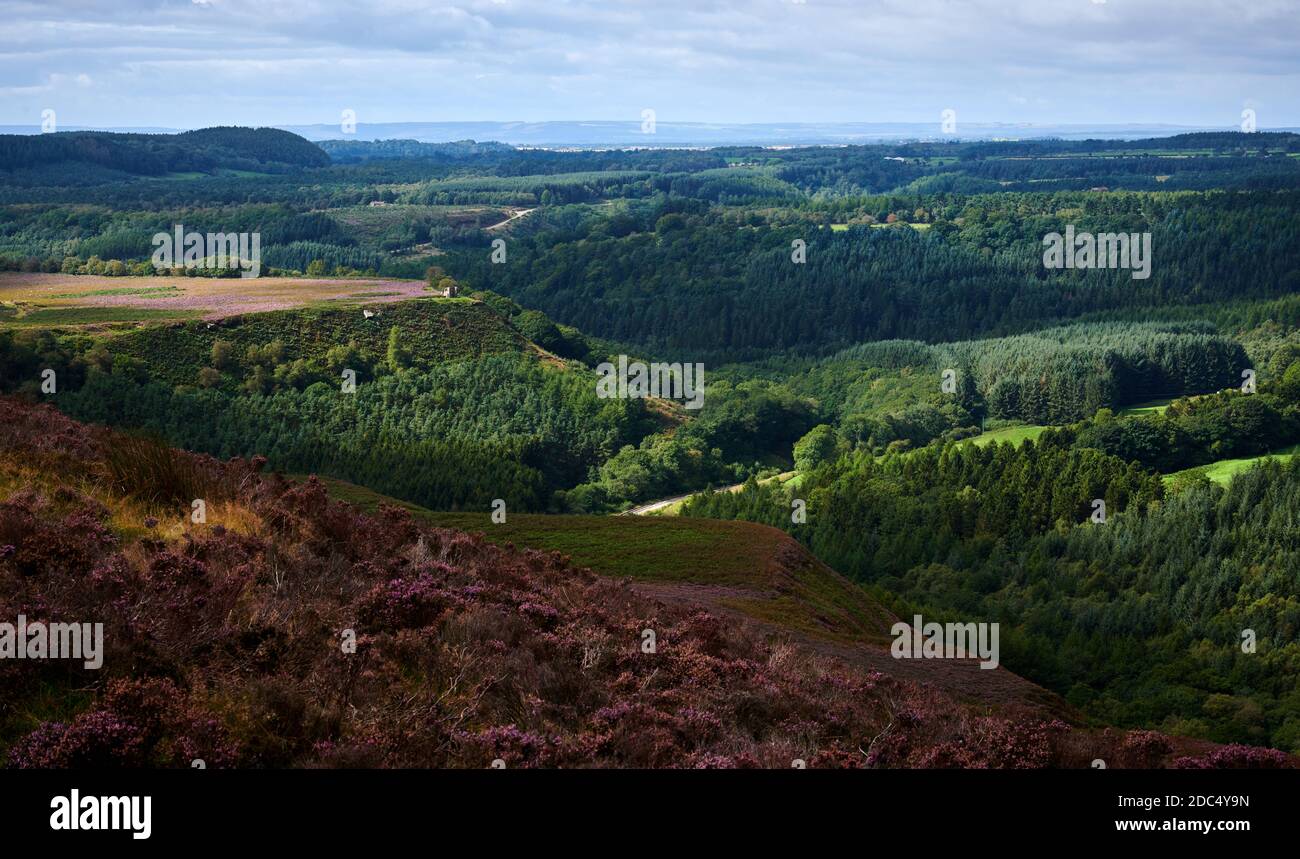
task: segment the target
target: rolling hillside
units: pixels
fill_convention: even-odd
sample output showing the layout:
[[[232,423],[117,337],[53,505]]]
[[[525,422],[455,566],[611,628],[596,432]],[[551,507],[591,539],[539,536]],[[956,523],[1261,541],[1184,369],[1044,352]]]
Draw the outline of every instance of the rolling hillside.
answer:
[[[477,533],[499,545],[560,552],[574,564],[605,577],[631,581],[636,591],[668,603],[706,606],[719,614],[742,620],[766,634],[792,638],[814,650],[860,666],[935,687],[959,699],[996,707],[1019,706],[1077,721],[1077,716],[1060,698],[1002,668],[985,671],[969,660],[896,660],[888,654],[889,629],[898,619],[858,586],[845,579],[780,530],[748,522],[666,517],[614,517],[508,514],[506,523],[495,524],[487,513],[449,513],[428,511],[341,481],[324,480],[331,495],[375,512],[384,504],[399,505],[427,522]]]
[[[469,299],[430,298],[371,308],[358,305],[340,307],[318,306],[294,310],[273,311],[212,321],[195,320],[171,326],[149,326],[114,337],[112,351],[146,361],[151,378],[173,384],[192,383],[201,367],[211,366],[213,343],[226,341],[235,355],[242,356],[251,347],[264,347],[275,342],[282,346],[282,362],[319,358],[332,348],[351,343],[356,353],[383,357],[393,328],[399,329],[410,367],[421,369],[455,360],[501,353],[524,353],[528,342],[487,306]]]
[[[328,165],[331,161],[322,149],[293,133],[269,128],[212,127],[178,134],[148,134],[81,131],[38,135],[0,135],[0,172],[60,167],[65,173],[77,168],[101,168],[128,174],[154,176],[186,171],[247,170],[277,172]]]
[[[1099,756],[1117,766],[1286,764],[1283,755],[1176,740],[1148,732],[1122,734],[1075,729],[1040,708],[974,706],[959,692],[869,668],[849,650],[833,655],[797,634],[773,637],[702,602],[593,575],[559,552],[500,546],[388,505],[372,515],[329,498],[319,481],[291,482],[261,472],[261,460],[224,464],[74,423],[51,409],[4,397],[0,412],[0,611],[46,617],[92,618],[105,625],[103,671],[88,678],[80,664],[48,661],[36,672],[0,665],[0,754],[11,767],[124,766],[186,767],[197,756],[210,766],[486,766],[496,757],[513,767],[640,766],[785,768],[798,759],[813,767],[1083,767]],[[847,587],[762,529],[746,529],[744,541],[763,534],[777,550],[774,561],[746,579],[739,565],[726,572],[732,587],[772,586],[781,575],[809,572],[830,594]],[[206,522],[192,522],[188,498],[197,493],[208,501]],[[524,519],[515,535],[540,543],[538,521]],[[665,570],[654,563],[639,567],[651,579]],[[860,601],[878,624],[889,619]]]
[[[591,379],[592,344],[582,335],[492,295],[406,298],[425,290],[418,280],[388,290],[348,279],[306,280],[289,285],[295,307],[183,321],[151,319],[153,295],[111,296],[126,301],[120,308],[56,307],[23,315],[17,324],[0,323],[0,387],[46,398],[77,419],[155,434],[177,446],[222,457],[263,455],[278,469],[319,472],[368,485],[389,494],[441,509],[475,508],[499,496],[519,510],[548,510],[556,494],[577,485],[615,452],[674,422],[640,401],[598,399]],[[48,325],[28,321],[44,312],[73,314],[108,308],[124,312],[120,324]],[[195,292],[240,303],[260,288],[238,279],[211,279]],[[57,393],[41,390],[46,368],[57,377]]]

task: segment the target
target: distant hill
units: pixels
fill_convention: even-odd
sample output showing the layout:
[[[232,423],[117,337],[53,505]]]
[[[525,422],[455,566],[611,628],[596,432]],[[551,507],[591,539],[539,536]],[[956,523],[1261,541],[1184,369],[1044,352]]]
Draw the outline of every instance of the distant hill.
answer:
[[[285,172],[306,168],[327,166],[331,160],[320,148],[297,135],[274,128],[215,127],[175,134],[144,134],[77,131],[37,135],[0,135],[0,170],[12,171],[31,170],[73,164],[134,175],[156,176],[180,172],[211,172],[224,169],[264,172]]]
[[[695,147],[748,145],[782,146],[805,145],[834,145],[933,140],[990,140],[1010,141],[1053,138],[1074,141],[1105,139],[1135,140],[1147,138],[1162,138],[1199,131],[1236,132],[1236,126],[1219,128],[1150,124],[1037,125],[1026,123],[984,123],[962,122],[954,134],[943,133],[937,113],[933,122],[767,123],[717,123],[677,122],[660,115],[653,126],[644,126],[638,111],[635,119],[616,121],[478,122],[426,122],[358,123],[353,140],[412,140],[435,143],[470,139],[499,141],[512,145],[550,147]],[[282,127],[312,141],[336,140],[342,137],[338,123]]]
[[[381,159],[415,158],[469,159],[489,153],[507,153],[516,151],[514,147],[502,143],[465,140],[437,143],[423,142],[411,139],[376,140],[371,141],[330,139],[318,142],[319,147],[337,163],[350,163]]]
[[[1098,124],[960,123],[955,133],[943,133],[938,116],[931,122],[729,123],[675,122],[661,116],[649,132],[640,119],[581,121],[462,121],[358,123],[355,132],[345,134],[338,123],[282,126],[277,127],[312,142],[335,144],[338,151],[373,142],[404,144],[417,143],[453,145],[478,142],[476,146],[511,146],[559,148],[767,146],[839,145],[923,141],[994,141],[1009,142],[1038,140],[1087,141],[1110,140],[1136,142],[1155,140],[1167,142],[1176,137],[1201,134],[1238,135],[1236,125],[1219,127],[1132,123]],[[119,135],[179,136],[178,131],[160,128],[125,128],[112,130]],[[0,126],[0,135],[37,136],[39,126]],[[1262,128],[1259,133],[1297,133],[1300,127]],[[109,133],[80,128],[68,128],[73,133]]]

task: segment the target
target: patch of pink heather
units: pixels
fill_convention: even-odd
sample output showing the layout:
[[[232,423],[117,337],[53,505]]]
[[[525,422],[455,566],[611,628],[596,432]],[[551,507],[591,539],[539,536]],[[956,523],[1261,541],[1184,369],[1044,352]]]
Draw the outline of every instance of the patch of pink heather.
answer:
[[[87,290],[109,288],[140,288],[174,286],[182,292],[170,295],[84,295],[72,300],[76,306],[115,307],[136,307],[153,310],[200,311],[204,319],[212,320],[242,314],[295,308],[317,301],[357,301],[365,304],[398,302],[428,294],[422,281],[258,278],[252,279],[175,279],[121,278],[113,278],[111,287],[105,287],[102,282],[87,285]]]

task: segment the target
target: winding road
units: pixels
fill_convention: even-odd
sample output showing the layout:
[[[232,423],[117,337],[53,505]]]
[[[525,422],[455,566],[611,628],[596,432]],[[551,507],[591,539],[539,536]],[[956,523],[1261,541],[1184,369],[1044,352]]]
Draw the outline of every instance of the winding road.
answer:
[[[511,222],[528,214],[535,210],[535,208],[530,209],[524,209],[514,213],[504,220],[485,228],[485,231],[493,231],[503,227]]]
[[[635,506],[618,515],[647,515],[684,500],[705,490],[658,500]],[[768,483],[775,480],[785,483],[798,474],[794,471],[788,471],[759,481],[761,483]],[[740,483],[723,487],[715,491],[737,492],[741,490],[745,484]]]

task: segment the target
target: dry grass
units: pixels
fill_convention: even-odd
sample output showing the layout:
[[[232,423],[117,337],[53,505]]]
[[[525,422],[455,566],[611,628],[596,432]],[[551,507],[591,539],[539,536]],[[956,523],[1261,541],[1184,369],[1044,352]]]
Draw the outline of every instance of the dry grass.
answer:
[[[254,510],[236,498],[215,496],[207,500],[206,523],[192,523],[190,500],[179,501],[159,499],[154,492],[146,496],[120,494],[115,488],[122,484],[101,473],[85,472],[75,479],[57,475],[38,465],[0,451],[0,503],[22,488],[36,488],[49,498],[60,490],[71,490],[102,505],[108,511],[107,524],[111,531],[126,544],[145,536],[170,541],[180,540],[183,534],[208,534],[216,526],[246,536],[257,536],[266,533],[265,522]]]

